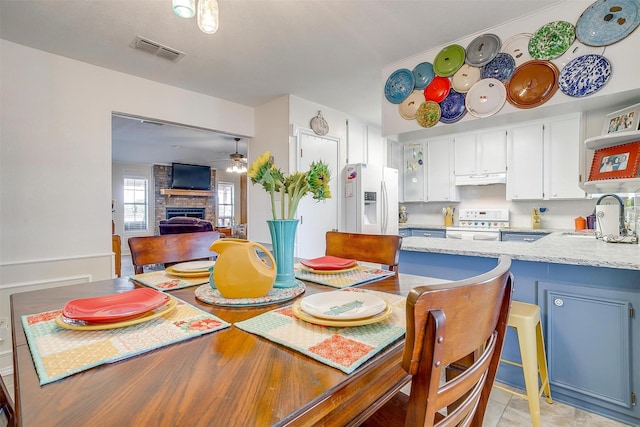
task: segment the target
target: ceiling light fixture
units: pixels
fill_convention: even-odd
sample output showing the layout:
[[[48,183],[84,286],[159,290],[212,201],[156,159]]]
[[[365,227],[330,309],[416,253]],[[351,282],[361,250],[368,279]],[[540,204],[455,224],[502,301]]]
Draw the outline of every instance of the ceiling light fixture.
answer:
[[[244,155],[238,152],[238,143],[241,138],[234,138],[236,142],[236,152],[230,155],[232,162],[225,172],[233,173],[237,173],[241,174],[247,172],[247,168],[245,164],[246,163],[246,159]]]
[[[219,9],[218,0],[197,0],[197,11],[195,5],[195,0],[172,0],[174,13],[178,16],[185,18],[191,18],[197,14],[197,24],[201,31],[207,34],[212,34],[216,33],[219,27]]]

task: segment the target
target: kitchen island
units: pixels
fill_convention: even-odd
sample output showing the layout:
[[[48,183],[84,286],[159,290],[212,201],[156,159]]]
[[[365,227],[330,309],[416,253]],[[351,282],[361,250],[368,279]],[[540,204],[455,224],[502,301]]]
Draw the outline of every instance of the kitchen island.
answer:
[[[640,385],[640,327],[633,309],[640,307],[640,246],[636,244],[606,243],[588,234],[569,231],[555,231],[533,242],[459,240],[417,237],[404,237],[399,266],[401,273],[455,280],[473,276],[489,269],[499,255],[508,255],[513,259],[512,268],[515,287],[513,299],[539,305],[541,309],[552,395],[553,399],[571,404],[632,425],[640,425],[640,406],[636,401]],[[501,364],[497,379],[520,388],[525,388],[521,370],[511,365]],[[503,352],[504,358],[520,361],[516,333],[509,328]]]

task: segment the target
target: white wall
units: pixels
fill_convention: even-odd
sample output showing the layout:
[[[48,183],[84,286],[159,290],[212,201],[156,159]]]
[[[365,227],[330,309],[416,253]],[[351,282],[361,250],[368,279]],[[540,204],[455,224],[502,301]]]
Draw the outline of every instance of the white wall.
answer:
[[[245,106],[109,70],[5,41],[0,39],[2,65],[0,72],[0,111],[0,244],[0,317],[9,316],[9,294],[35,288],[111,278],[113,274],[113,262],[111,249],[111,112],[125,113],[191,125],[231,134],[254,136],[254,109]],[[0,370],[11,365],[11,337],[0,343]]]

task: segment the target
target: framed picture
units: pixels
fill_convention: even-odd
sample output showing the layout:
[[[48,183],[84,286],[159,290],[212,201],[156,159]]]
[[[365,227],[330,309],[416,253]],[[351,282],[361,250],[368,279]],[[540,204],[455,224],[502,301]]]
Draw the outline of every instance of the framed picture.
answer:
[[[629,143],[595,150],[589,176],[589,181],[625,178],[637,178],[640,161],[640,141]]]
[[[637,104],[614,112],[607,115],[603,128],[602,135],[606,135],[618,132],[631,131],[639,130],[640,112],[640,104]]]

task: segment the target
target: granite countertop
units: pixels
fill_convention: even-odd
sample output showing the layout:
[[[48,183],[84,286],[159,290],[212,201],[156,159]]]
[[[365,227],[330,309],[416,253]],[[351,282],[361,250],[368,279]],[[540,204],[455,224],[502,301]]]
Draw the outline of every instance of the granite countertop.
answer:
[[[554,231],[534,242],[506,241],[484,241],[462,240],[418,237],[404,237],[401,250],[459,255],[487,257],[497,257],[501,255],[507,255],[516,260],[613,268],[636,270],[640,270],[640,245],[636,243],[608,243],[596,238],[591,234],[586,233],[563,231]],[[549,232],[549,230],[527,230],[527,232]],[[526,231],[522,230],[509,229],[509,231]]]

